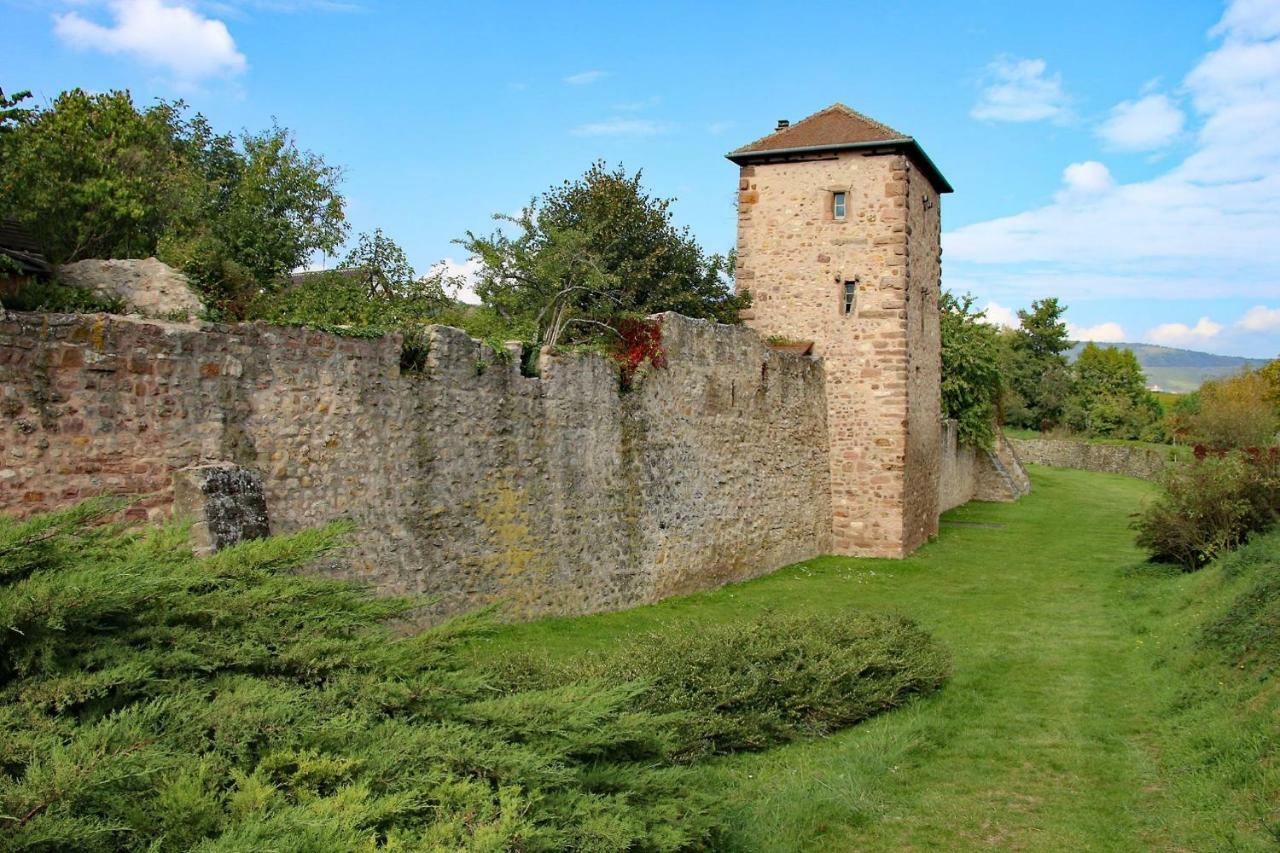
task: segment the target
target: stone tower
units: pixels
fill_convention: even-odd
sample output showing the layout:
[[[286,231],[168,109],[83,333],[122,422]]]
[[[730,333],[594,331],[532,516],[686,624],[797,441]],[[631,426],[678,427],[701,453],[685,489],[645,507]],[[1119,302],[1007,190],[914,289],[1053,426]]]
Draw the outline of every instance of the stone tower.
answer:
[[[832,543],[833,553],[899,557],[911,552],[937,531],[940,424],[940,195],[953,190],[915,140],[838,103],[796,123],[779,122],[777,131],[726,155],[740,167],[737,286],[753,294],[753,308],[743,316],[761,333],[814,342],[814,353],[824,358],[831,473]]]

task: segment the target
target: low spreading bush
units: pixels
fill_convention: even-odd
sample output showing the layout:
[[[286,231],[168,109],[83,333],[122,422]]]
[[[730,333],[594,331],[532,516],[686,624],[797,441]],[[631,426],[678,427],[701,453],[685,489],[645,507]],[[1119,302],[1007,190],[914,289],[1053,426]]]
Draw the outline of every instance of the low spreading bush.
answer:
[[[335,527],[244,544],[202,560],[192,557],[180,526],[141,531],[103,522],[118,505],[94,502],[22,522],[0,518],[0,831],[0,849],[27,850],[660,850],[704,849],[716,845],[722,821],[715,796],[675,761],[846,725],[940,683],[944,664],[923,632],[897,620],[778,620],[677,639],[670,647],[651,637],[608,667],[582,666],[565,677],[498,679],[461,649],[486,630],[484,620],[464,619],[412,636],[398,636],[386,623],[419,602],[375,597],[360,587],[291,571],[338,544],[344,530]]]
[[[509,657],[496,666],[502,680],[526,689],[546,689],[587,680],[625,679],[647,685],[635,700],[640,709],[659,715],[675,715],[680,721],[672,757],[683,762],[731,751],[764,749],[804,735],[823,735],[903,704],[913,695],[933,692],[947,679],[948,659],[927,633],[905,618],[855,613],[819,617],[770,614],[744,623],[706,625],[644,636],[608,652],[559,661],[537,654]]]
[[[1136,516],[1137,543],[1148,551],[1152,560],[1176,563],[1188,571],[1198,569],[1218,555],[1239,547],[1251,534],[1269,529],[1280,516],[1280,448],[1271,448],[1212,453],[1197,447],[1196,458],[1184,464],[1168,466],[1162,480],[1163,494]]]

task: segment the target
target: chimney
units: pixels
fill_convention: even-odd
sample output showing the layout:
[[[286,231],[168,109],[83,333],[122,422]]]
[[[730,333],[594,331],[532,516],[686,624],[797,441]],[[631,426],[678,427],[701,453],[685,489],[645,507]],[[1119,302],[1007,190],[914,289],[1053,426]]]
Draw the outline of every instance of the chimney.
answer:
[[[777,121],[776,132],[788,128],[790,125],[790,121],[786,119],[781,119]]]

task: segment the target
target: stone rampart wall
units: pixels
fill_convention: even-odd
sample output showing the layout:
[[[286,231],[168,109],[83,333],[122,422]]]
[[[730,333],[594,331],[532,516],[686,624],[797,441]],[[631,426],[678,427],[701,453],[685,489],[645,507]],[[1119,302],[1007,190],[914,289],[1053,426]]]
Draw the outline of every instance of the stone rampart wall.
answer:
[[[104,316],[5,314],[0,322],[0,511],[22,514],[63,506],[104,491],[150,495],[131,511],[135,516],[169,514],[175,472],[198,465],[231,464],[259,473],[272,532],[288,532],[345,517],[356,523],[354,546],[331,571],[371,582],[383,591],[433,595],[437,612],[453,612],[494,600],[508,601],[515,616],[620,608],[759,574],[830,550],[831,512],[825,394],[821,361],[770,351],[753,331],[665,315],[661,321],[669,366],[639,378],[633,391],[622,393],[614,365],[598,355],[542,356],[540,377],[522,376],[516,358],[502,358],[456,329],[434,327],[424,370],[401,372],[399,338],[361,339],[266,325],[187,325]]]
[[[1014,439],[1009,439],[1022,461],[1030,463],[1125,475],[1154,481],[1170,462],[1170,451],[1131,445],[1112,445],[1061,439]]]
[[[943,512],[972,500],[991,501],[1013,501],[1030,491],[1030,481],[1023,468],[1018,455],[1011,447],[1011,441],[998,432],[992,448],[988,450],[973,447],[959,442],[956,420],[943,420],[941,430],[939,480],[939,511]]]

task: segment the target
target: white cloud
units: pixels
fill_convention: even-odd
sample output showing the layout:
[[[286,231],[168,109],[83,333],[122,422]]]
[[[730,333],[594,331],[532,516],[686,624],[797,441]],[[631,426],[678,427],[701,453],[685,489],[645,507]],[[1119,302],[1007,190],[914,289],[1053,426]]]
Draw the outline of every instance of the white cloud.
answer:
[[[446,289],[453,298],[469,304],[479,304],[480,300],[474,289],[480,268],[480,262],[473,258],[462,262],[446,257],[428,269],[427,276],[433,276],[439,274],[445,279]]]
[[[1269,10],[1249,0],[1237,0],[1214,31],[1223,38],[1187,75],[1183,84],[1199,122],[1190,154],[1152,179],[1117,184],[1101,194],[1059,192],[1050,204],[950,231],[944,238],[949,281],[992,297],[1018,298],[1049,293],[1068,299],[1089,295],[1104,297],[1131,295],[1163,299],[1235,295],[1273,297],[1280,274],[1280,33]]]
[[[1127,341],[1125,330],[1118,322],[1104,322],[1093,326],[1083,327],[1068,323],[1068,334],[1072,340],[1118,343]]]
[[[1065,168],[1063,173],[1064,193],[1073,196],[1092,196],[1107,192],[1115,186],[1115,182],[1108,168],[1098,161],[1085,161],[1071,164]]]
[[[707,132],[713,135],[721,135],[729,130],[734,126],[734,122],[730,121],[713,121],[706,125]]]
[[[1272,308],[1262,305],[1257,305],[1247,310],[1235,324],[1241,329],[1252,332],[1259,332],[1280,331],[1280,308]]]
[[[650,136],[665,133],[667,129],[665,125],[651,120],[635,119],[612,118],[604,121],[589,123],[573,128],[570,133],[579,136],[603,136],[616,135],[639,136]]]
[[[1203,346],[1221,333],[1224,327],[1207,317],[1201,317],[1195,325],[1190,327],[1182,323],[1169,323],[1159,325],[1147,331],[1144,339],[1148,342],[1167,346],[1182,347]]]
[[[1182,131],[1186,116],[1166,94],[1151,94],[1134,101],[1124,101],[1112,108],[1108,117],[1097,130],[1098,135],[1111,147],[1122,150],[1135,151],[1150,151],[1164,147],[1173,141]]]
[[[1047,74],[1047,65],[1043,59],[1021,59],[1001,56],[988,65],[984,79],[985,85],[979,100],[970,113],[973,118],[990,121],[1025,122],[1049,119],[1059,121],[1069,118],[1068,100],[1062,88],[1060,74]]]
[[[1268,38],[1280,36],[1280,6],[1272,0],[1238,0],[1229,6],[1220,22],[1210,31],[1211,35],[1221,35],[1236,32],[1247,32],[1258,38]]]
[[[592,84],[608,76],[609,72],[601,70],[588,70],[564,77],[563,81],[567,84],[575,86],[580,86]]]
[[[108,4],[113,20],[109,27],[88,20],[75,11],[54,16],[54,32],[63,41],[76,49],[95,50],[110,54],[130,56],[146,65],[166,70],[182,81],[189,82],[215,76],[237,74],[245,70],[247,62],[222,21],[204,17],[186,6],[168,4],[159,0],[114,0]]]
[[[992,301],[988,303],[984,309],[984,316],[983,321],[991,325],[1006,328],[1018,328],[1019,320],[1014,310]]]

